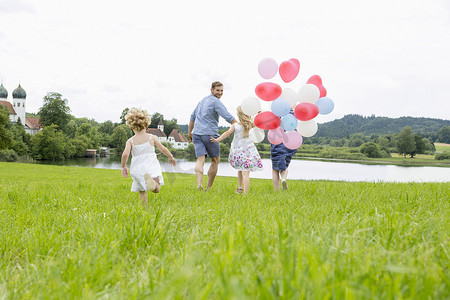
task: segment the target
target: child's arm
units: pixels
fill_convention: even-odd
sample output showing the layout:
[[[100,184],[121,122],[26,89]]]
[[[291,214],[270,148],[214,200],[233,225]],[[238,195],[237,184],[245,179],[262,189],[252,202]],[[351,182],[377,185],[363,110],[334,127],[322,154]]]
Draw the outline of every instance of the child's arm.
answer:
[[[233,133],[235,129],[233,124],[232,126],[219,137],[217,139],[213,137],[210,138],[211,141],[215,143],[217,143],[223,140]]]
[[[176,165],[176,162],[173,156],[167,148],[158,140],[156,136],[152,135],[152,140],[153,138],[154,143],[161,152],[169,158],[169,163],[174,166]]]
[[[131,149],[131,143],[129,139],[126,143],[125,149],[124,150],[122,154],[121,164],[122,170],[122,174],[124,178],[128,177],[128,170],[126,165],[128,160]]]

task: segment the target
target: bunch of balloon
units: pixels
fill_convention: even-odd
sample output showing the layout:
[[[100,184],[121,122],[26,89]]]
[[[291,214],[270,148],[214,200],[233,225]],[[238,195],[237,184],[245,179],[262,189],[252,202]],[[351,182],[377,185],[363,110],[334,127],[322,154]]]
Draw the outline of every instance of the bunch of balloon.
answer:
[[[284,88],[277,84],[272,82],[264,82],[257,85],[255,89],[255,93],[258,98],[254,97],[250,97],[243,100],[241,105],[243,112],[250,116],[254,116],[254,123],[256,127],[252,129],[250,135],[255,142],[261,142],[264,138],[264,130],[268,130],[268,140],[273,144],[278,144],[283,143],[288,149],[296,149],[301,146],[304,137],[310,137],[316,134],[318,127],[317,122],[313,119],[320,114],[329,114],[334,108],[334,102],[328,97],[326,97],[327,92],[319,75],[314,75],[309,78],[304,86],[300,88],[298,92],[288,87]],[[293,58],[283,62],[278,66],[277,62],[271,58],[265,58],[258,64],[258,72],[263,79],[272,79],[278,72],[283,82],[288,83],[294,80],[300,72],[300,63],[298,59]],[[271,111],[261,111],[261,104],[259,99],[264,101],[271,102]]]

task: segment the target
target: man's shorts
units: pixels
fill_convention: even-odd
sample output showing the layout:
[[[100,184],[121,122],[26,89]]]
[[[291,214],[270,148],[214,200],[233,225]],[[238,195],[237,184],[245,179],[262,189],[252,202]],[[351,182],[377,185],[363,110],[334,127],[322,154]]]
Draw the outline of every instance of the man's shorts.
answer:
[[[283,171],[287,169],[288,168],[290,163],[293,156],[297,151],[299,149],[290,149],[286,147],[282,142],[281,144],[277,145],[271,144],[271,151],[272,169],[279,171]]]
[[[204,156],[208,156],[207,155],[211,158],[218,157],[220,156],[220,147],[219,143],[215,143],[210,140],[211,136],[212,135],[199,135],[193,134],[193,136],[192,140],[194,144],[195,149],[196,157]],[[214,135],[213,138],[217,138],[220,136],[218,135]]]

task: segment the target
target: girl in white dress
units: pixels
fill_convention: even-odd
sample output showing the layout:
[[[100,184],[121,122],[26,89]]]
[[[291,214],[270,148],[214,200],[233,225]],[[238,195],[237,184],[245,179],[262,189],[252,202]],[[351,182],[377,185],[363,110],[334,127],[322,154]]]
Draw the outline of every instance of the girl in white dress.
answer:
[[[249,173],[252,171],[261,171],[263,168],[262,161],[258,152],[253,142],[249,137],[249,130],[255,126],[250,116],[246,115],[242,110],[240,105],[237,108],[237,115],[240,123],[234,124],[218,138],[211,137],[211,142],[220,142],[226,138],[234,132],[234,137],[230,147],[229,160],[230,165],[238,171],[238,181],[239,187],[234,191],[237,193],[242,193],[247,194],[249,187]]]
[[[169,163],[175,166],[176,162],[173,156],[170,152],[154,135],[145,132],[151,121],[147,111],[135,108],[131,108],[125,117],[126,123],[134,132],[134,136],[127,141],[122,156],[121,164],[123,177],[126,178],[130,174],[133,180],[131,192],[139,192],[139,198],[142,202],[143,206],[147,209],[147,192],[150,191],[157,194],[160,190],[160,186],[164,184],[161,168],[155,152],[155,145],[164,154],[169,158]],[[126,165],[131,151],[132,157],[129,173]]]

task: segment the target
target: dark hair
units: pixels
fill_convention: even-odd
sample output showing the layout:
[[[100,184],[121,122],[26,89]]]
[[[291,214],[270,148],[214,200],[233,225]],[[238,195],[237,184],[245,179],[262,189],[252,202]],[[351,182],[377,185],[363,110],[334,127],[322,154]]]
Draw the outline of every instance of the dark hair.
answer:
[[[212,83],[211,88],[211,89],[215,89],[214,88],[219,86],[223,86],[223,84],[221,82],[217,81],[216,81]]]

